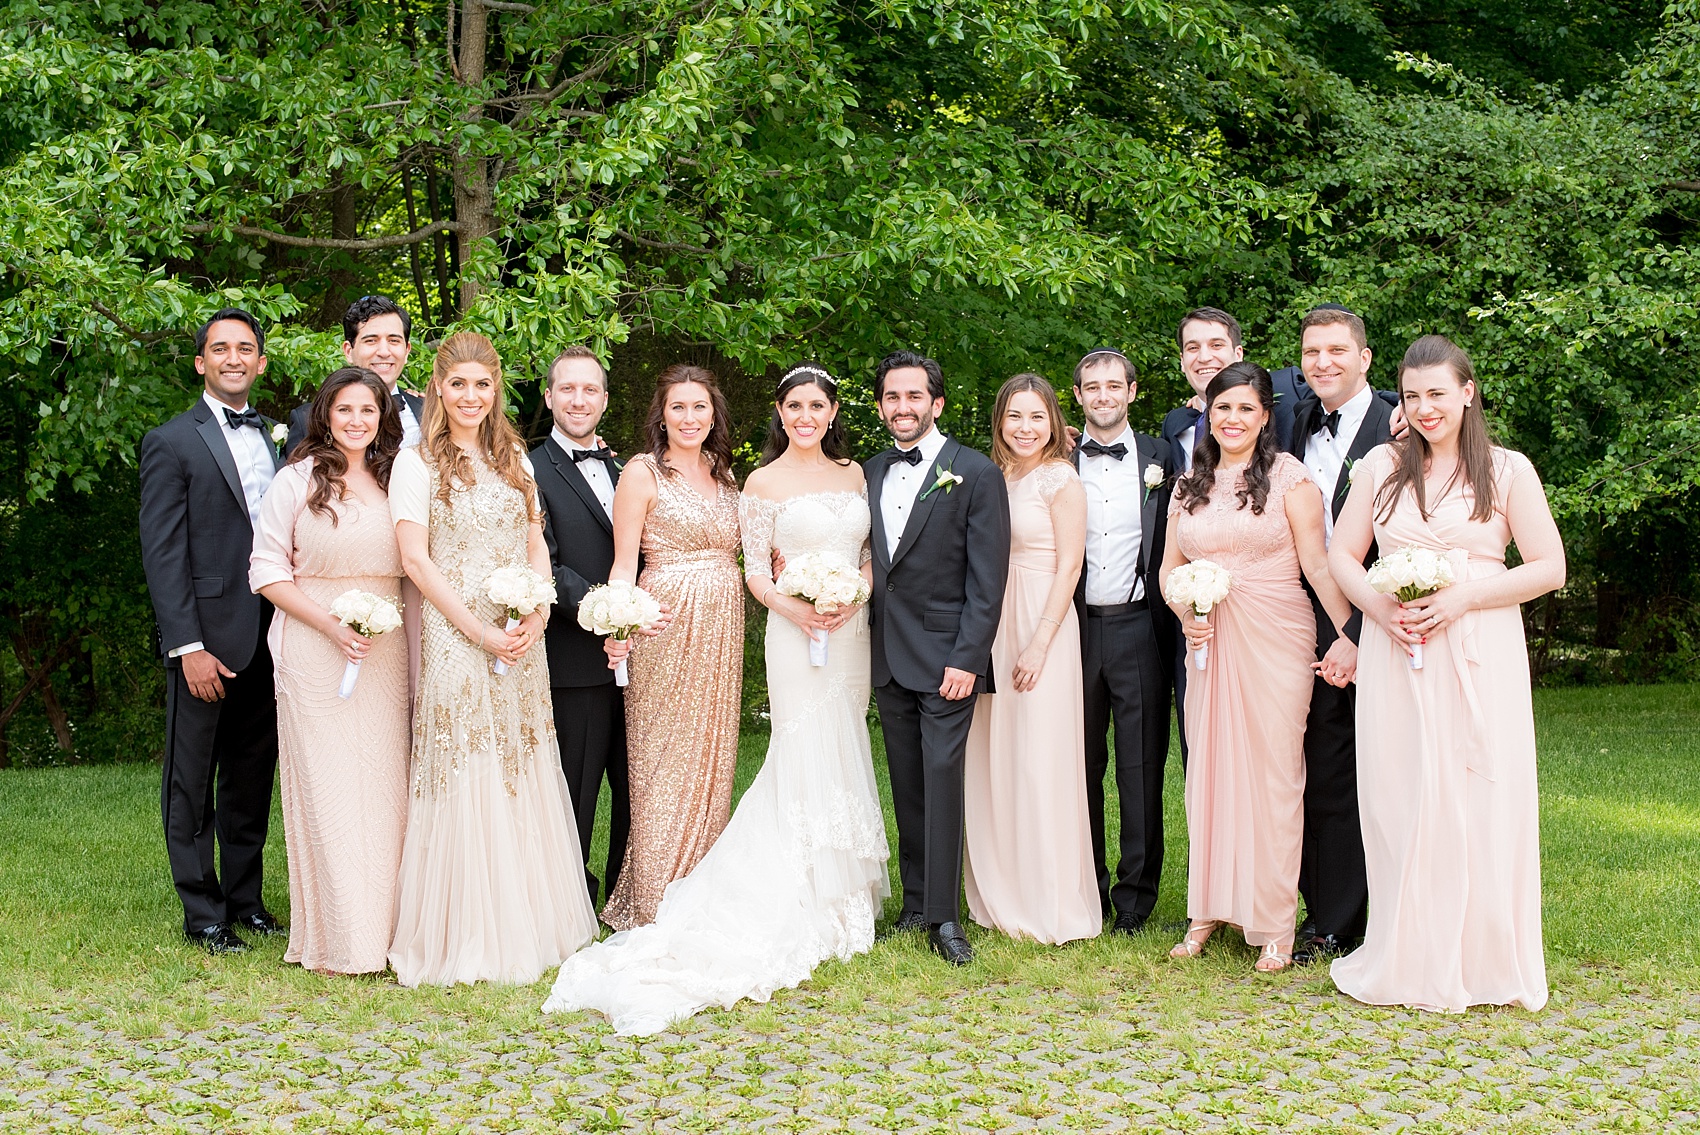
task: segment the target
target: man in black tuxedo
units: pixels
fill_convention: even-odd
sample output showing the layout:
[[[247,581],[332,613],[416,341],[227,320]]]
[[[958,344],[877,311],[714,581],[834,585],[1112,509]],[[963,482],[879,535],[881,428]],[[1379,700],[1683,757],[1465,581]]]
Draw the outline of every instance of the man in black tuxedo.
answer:
[[[550,437],[530,453],[544,510],[545,533],[557,594],[557,607],[545,633],[553,709],[562,765],[574,810],[589,892],[594,903],[599,882],[589,868],[589,852],[601,784],[606,776],[612,800],[605,894],[612,893],[624,855],[630,820],[623,693],[609,667],[602,639],[578,626],[577,609],[590,587],[607,582],[614,557],[612,503],[620,472],[609,450],[598,442],[596,430],[609,402],[605,370],[591,349],[573,345],[557,356],[548,373],[544,398],[555,422]]]
[[[1367,883],[1358,805],[1355,754],[1355,685],[1337,687],[1316,678],[1305,734],[1304,842],[1299,884],[1308,914],[1296,937],[1295,961],[1306,962],[1349,951],[1362,936],[1367,915]],[[1322,305],[1305,316],[1301,324],[1301,365],[1311,393],[1296,406],[1290,452],[1302,460],[1324,495],[1325,537],[1331,541],[1334,521],[1346,501],[1352,466],[1373,448],[1389,440],[1394,419],[1390,408],[1366,383],[1372,359],[1362,319],[1338,305]],[[1354,672],[1361,613],[1354,612],[1341,638],[1313,592],[1317,618],[1317,656]]]
[[[945,403],[945,385],[937,362],[910,351],[895,351],[880,362],[873,385],[879,412],[897,444],[864,463],[872,518],[874,578],[872,600],[872,682],[881,717],[897,822],[903,903],[897,930],[928,928],[931,947],[953,965],[967,965],[974,956],[960,923],[965,748],[977,694],[994,692],[989,656],[1001,614],[1010,555],[1010,526],[1005,478],[989,458],[941,434],[934,424]]]
[[[410,350],[411,319],[408,313],[391,299],[380,294],[359,297],[345,312],[342,323],[345,334],[342,350],[347,364],[372,370],[385,382],[397,407],[403,426],[403,446],[418,444],[423,418],[423,401],[420,395],[401,386],[400,382]],[[289,452],[305,437],[310,406],[309,401],[291,411],[285,453]]]
[[[162,811],[170,868],[182,904],[186,937],[215,954],[246,951],[247,945],[233,927],[269,934],[281,930],[262,902],[262,864],[278,753],[272,663],[265,639],[273,608],[249,589],[249,562],[261,501],[281,461],[281,427],[248,407],[248,393],[266,365],[263,333],[252,314],[224,308],[197,332],[195,368],[204,379],[204,393],[190,409],[145,434],[140,450],[140,527],[143,561],[168,673]],[[215,868],[215,837],[223,878]]]
[[[1163,557],[1168,495],[1168,444],[1131,428],[1127,408],[1137,394],[1136,369],[1120,350],[1104,349],[1088,353],[1074,369],[1074,394],[1085,415],[1085,432],[1072,456],[1087,496],[1086,556],[1075,598],[1082,633],[1087,794],[1098,888],[1104,915],[1114,914],[1114,930],[1131,935],[1140,932],[1156,904],[1163,854],[1162,788],[1169,737],[1170,646],[1153,613],[1162,606],[1157,576]],[[1106,851],[1104,780],[1109,761],[1107,733],[1113,718],[1115,733],[1115,774],[1120,813],[1119,861],[1112,887]]]

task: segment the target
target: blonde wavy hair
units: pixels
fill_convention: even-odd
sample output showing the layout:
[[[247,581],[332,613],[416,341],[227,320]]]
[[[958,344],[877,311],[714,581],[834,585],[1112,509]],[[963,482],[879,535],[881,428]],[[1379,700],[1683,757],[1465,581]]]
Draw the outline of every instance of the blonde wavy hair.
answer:
[[[535,521],[535,483],[522,464],[524,448],[520,435],[506,417],[501,358],[487,337],[473,332],[458,332],[446,338],[439,348],[432,368],[432,380],[425,389],[420,450],[427,464],[439,471],[437,497],[451,508],[453,484],[470,485],[477,479],[471,458],[452,439],[446,414],[437,387],[458,365],[475,364],[487,370],[495,383],[495,399],[490,411],[477,428],[484,462],[525,498],[528,520]]]

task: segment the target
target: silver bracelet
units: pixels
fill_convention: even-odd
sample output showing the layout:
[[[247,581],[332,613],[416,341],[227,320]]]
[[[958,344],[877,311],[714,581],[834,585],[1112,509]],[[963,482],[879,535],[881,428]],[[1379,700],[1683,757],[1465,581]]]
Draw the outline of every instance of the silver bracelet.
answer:
[[[767,601],[776,589],[776,585],[770,582],[770,586],[763,594],[758,601],[766,608],[770,609]]]

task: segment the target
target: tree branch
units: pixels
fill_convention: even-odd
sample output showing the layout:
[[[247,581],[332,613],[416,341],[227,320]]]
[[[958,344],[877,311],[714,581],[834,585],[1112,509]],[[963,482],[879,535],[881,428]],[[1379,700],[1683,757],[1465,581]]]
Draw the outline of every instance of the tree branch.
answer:
[[[73,638],[62,643],[47,659],[39,669],[33,668],[33,661],[26,652],[20,652],[14,642],[14,651],[19,654],[19,660],[28,676],[26,682],[0,716],[0,729],[4,727],[22,706],[29,696],[41,683],[50,678],[52,673],[71,653],[77,643],[77,639]]]
[[[522,14],[530,14],[535,12],[535,5],[517,2],[510,0],[478,0],[482,7],[495,11]]]
[[[167,330],[144,332],[134,327],[98,300],[94,300],[89,303],[95,311],[111,322],[128,337],[144,344],[155,342],[173,335],[175,331]]]
[[[402,247],[423,242],[441,232],[454,232],[460,229],[458,222],[443,220],[405,234],[362,239],[321,238],[282,233],[247,225],[230,225],[228,230],[235,234],[255,238],[290,247],[360,251]],[[187,227],[184,231],[190,234],[203,234],[219,231],[226,226],[211,224],[198,224]]]
[[[712,255],[712,250],[689,244],[673,242],[660,242],[637,236],[620,229],[616,229],[614,234],[632,243],[649,248],[664,251],[688,252],[703,255]]]
[[[1692,180],[1678,180],[1665,183],[1663,188],[1680,192],[1695,193],[1700,193],[1700,181]]]

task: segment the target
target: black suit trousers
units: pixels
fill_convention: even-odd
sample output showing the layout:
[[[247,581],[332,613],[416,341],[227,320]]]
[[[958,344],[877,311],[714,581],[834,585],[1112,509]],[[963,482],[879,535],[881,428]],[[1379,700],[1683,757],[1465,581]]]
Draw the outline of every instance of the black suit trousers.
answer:
[[[263,637],[248,665],[233,678],[224,678],[225,698],[209,704],[191,694],[181,666],[168,666],[166,751],[162,780],[162,814],[172,878],[184,909],[185,929],[191,933],[262,911],[262,871],[277,761],[276,699],[271,658]]]
[[[935,691],[916,692],[889,681],[874,690],[881,718],[898,831],[900,877],[903,889],[903,912],[922,914],[930,925],[959,920],[964,829],[964,770],[966,745],[977,696],[950,702]]]
[[[1162,652],[1168,645],[1159,641],[1148,609],[1097,616],[1090,607],[1083,628],[1083,657],[1086,785],[1097,882],[1102,907],[1145,920],[1156,905],[1164,848],[1162,791],[1169,736],[1169,698]],[[1113,718],[1115,729],[1115,778],[1120,814],[1119,860],[1113,886],[1107,861],[1104,780],[1109,764],[1108,729]]]
[[[607,896],[612,894],[623,861],[630,828],[630,809],[625,718],[623,690],[613,683],[584,687],[552,687],[551,694],[561,761],[573,808],[581,852],[586,863],[587,888],[594,905],[598,895],[598,880],[590,870],[589,855],[602,780],[606,777],[611,794],[610,834],[605,873]]]
[[[1357,790],[1355,732],[1355,684],[1340,689],[1316,678],[1304,738],[1306,781],[1304,796],[1304,831],[1299,888],[1305,900],[1308,920],[1315,924],[1317,935],[1334,935],[1349,943],[1363,935],[1367,916],[1367,878]],[[1318,656],[1319,661],[1337,637],[1330,617],[1313,598],[1318,614]]]

